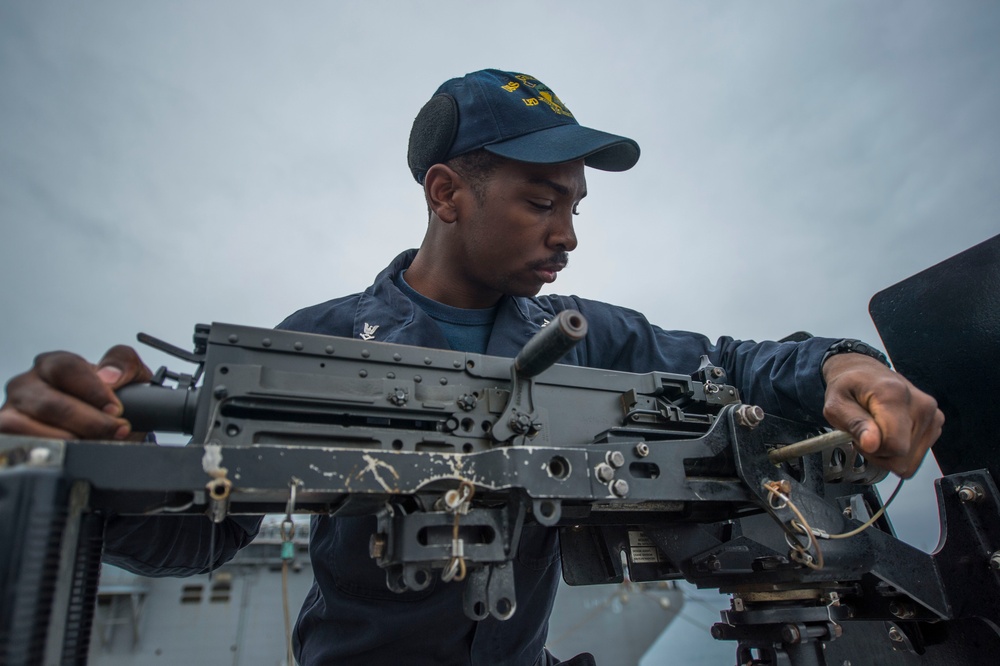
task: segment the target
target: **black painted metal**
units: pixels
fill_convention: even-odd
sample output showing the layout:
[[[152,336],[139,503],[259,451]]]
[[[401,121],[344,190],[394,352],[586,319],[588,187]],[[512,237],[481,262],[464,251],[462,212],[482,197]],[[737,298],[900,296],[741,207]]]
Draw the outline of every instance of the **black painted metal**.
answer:
[[[946,417],[943,433],[933,451],[944,474],[988,468],[994,478],[1000,478],[1000,458],[997,454],[997,407],[1000,403],[1000,383],[995,379],[1000,365],[1000,236],[996,236],[875,294],[871,301],[869,310],[895,367],[919,387],[936,398]]]

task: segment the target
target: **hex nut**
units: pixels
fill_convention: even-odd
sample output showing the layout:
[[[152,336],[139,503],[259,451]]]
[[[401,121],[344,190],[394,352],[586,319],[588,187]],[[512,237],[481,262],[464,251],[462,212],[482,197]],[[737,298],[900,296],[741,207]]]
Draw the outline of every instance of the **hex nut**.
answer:
[[[611,490],[614,495],[618,497],[626,497],[629,491],[629,484],[623,479],[617,479],[611,483]]]

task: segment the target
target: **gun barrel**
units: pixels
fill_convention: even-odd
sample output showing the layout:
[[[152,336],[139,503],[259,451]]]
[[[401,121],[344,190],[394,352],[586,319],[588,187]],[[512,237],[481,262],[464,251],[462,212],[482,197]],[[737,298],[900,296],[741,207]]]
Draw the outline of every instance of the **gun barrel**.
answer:
[[[519,376],[534,377],[555,363],[586,335],[588,328],[586,318],[577,310],[563,310],[553,320],[538,333],[530,339],[515,359],[514,363]]]

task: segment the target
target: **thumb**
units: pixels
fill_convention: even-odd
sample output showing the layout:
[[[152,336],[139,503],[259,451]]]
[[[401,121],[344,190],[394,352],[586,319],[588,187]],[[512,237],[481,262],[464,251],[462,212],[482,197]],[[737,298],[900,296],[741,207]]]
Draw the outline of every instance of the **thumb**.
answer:
[[[152,373],[133,348],[123,345],[118,345],[108,350],[97,365],[97,374],[108,386],[114,390],[131,383],[140,382],[148,382],[152,377]]]
[[[860,452],[868,456],[876,454],[882,444],[882,433],[873,416],[858,403],[854,401],[838,400],[832,404],[828,403],[824,411],[824,415],[829,423],[834,427],[849,432]]]

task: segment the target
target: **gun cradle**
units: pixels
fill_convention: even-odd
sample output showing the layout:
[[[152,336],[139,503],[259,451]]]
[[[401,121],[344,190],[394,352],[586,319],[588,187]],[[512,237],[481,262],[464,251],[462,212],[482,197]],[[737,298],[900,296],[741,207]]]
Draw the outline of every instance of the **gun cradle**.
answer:
[[[882,503],[871,484],[882,477],[862,464],[847,473],[833,457],[816,454],[776,466],[768,462],[767,451],[815,435],[817,428],[768,416],[758,423],[744,416],[736,389],[726,384],[723,370],[706,364],[691,375],[659,373],[634,374],[552,364],[567,348],[556,344],[525,378],[510,359],[224,324],[196,328],[195,375],[158,374],[179,379],[178,387],[128,387],[120,395],[137,430],[185,432],[194,436],[187,447],[1,438],[0,476],[40,474],[84,495],[68,505],[77,517],[101,512],[144,513],[172,506],[213,516],[287,511],[378,517],[370,554],[386,572],[390,590],[426,588],[434,576],[465,581],[465,611],[470,617],[507,619],[516,612],[512,561],[523,526],[531,522],[560,529],[564,578],[574,585],[617,581],[681,579],[734,594],[734,607],[714,632],[717,638],[739,640],[741,650],[771,649],[779,643],[800,663],[814,663],[813,650],[864,621],[889,622],[915,654],[947,641],[926,630],[927,622],[972,618],[992,623],[990,639],[1000,646],[1000,586],[983,571],[941,565],[948,548],[931,557],[895,539],[885,518],[852,539],[822,542],[823,568],[813,568],[795,559],[789,533],[797,518],[791,507],[775,502],[765,484],[781,484],[814,529],[839,534],[859,525]],[[997,492],[987,472],[942,482],[942,489],[975,482],[984,499],[976,508],[941,495],[955,543],[980,541],[1000,529]],[[957,602],[972,581],[992,599],[986,610]],[[800,633],[794,641],[781,633],[788,625]]]

